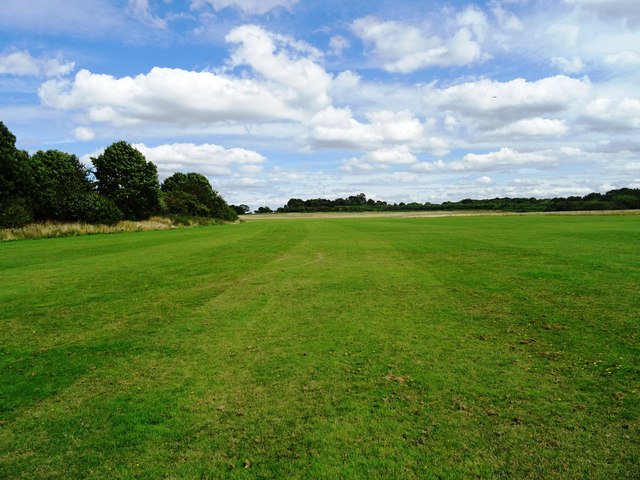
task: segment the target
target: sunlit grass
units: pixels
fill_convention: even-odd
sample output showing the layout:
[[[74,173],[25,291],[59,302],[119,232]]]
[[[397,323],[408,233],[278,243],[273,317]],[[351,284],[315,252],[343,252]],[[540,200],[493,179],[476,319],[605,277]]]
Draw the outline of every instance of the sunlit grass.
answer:
[[[638,478],[640,454],[639,409],[640,216],[513,217],[316,219],[293,221],[257,221],[231,226],[3,243],[0,247],[0,478],[562,478]]]

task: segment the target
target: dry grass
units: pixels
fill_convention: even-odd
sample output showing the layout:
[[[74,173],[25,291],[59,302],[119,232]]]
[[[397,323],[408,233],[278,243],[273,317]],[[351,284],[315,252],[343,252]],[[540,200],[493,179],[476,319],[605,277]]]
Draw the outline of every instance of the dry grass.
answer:
[[[157,230],[175,228],[174,222],[170,219],[162,217],[154,217],[145,221],[121,221],[114,225],[101,225],[82,223],[79,222],[71,223],[47,222],[30,224],[19,228],[14,228],[0,229],[0,241],[21,240],[25,239],[46,238],[62,237],[108,233],[114,233]]]

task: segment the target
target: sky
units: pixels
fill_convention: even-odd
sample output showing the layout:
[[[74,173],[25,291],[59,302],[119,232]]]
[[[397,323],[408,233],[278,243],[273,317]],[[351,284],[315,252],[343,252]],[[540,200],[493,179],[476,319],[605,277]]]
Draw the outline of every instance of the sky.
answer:
[[[0,119],[16,135],[18,147],[30,151],[56,149],[76,154],[86,163],[113,142],[125,139],[156,164],[161,180],[176,172],[202,172],[229,203],[280,207],[290,198],[334,198],[363,193],[376,200],[437,203],[468,198],[572,196],[624,187],[640,188],[640,11],[637,0],[493,0],[485,1],[337,0],[1,0],[0,19]]]

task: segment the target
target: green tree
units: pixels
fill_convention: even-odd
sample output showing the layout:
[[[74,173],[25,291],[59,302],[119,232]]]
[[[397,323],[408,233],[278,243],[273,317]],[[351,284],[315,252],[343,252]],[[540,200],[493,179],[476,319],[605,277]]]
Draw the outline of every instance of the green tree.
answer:
[[[125,219],[136,220],[146,219],[160,211],[160,191],[156,166],[151,162],[147,162],[144,155],[125,141],[120,141],[112,144],[100,155],[92,159],[94,167],[98,193],[113,201],[123,215]]]
[[[122,218],[122,214],[112,200],[100,195],[93,190],[93,185],[89,177],[89,171],[80,161],[77,156],[56,150],[39,151],[30,158],[34,169],[38,193],[34,198],[34,209],[36,218],[42,220],[84,221],[90,223],[113,224]]]
[[[76,219],[89,223],[100,224],[114,224],[123,218],[122,212],[118,208],[112,200],[100,195],[94,191],[90,191],[83,194],[75,195],[70,199],[71,204],[69,208],[71,212],[76,212]]]
[[[89,171],[80,161],[77,156],[56,150],[39,151],[31,157],[37,188],[37,195],[34,199],[34,214],[37,219],[64,220],[79,220],[83,214],[75,209],[76,197],[84,195],[91,191],[92,186],[88,177]]]
[[[204,175],[197,173],[183,173],[177,172],[163,181],[161,188],[163,195],[163,199],[167,212],[173,214],[212,217],[227,220],[237,220],[237,213],[226,202],[218,192],[213,189],[209,181]]]
[[[239,204],[241,205],[230,205],[230,206],[238,215],[242,215],[247,214],[250,212],[250,208],[248,205],[244,204]]]
[[[16,148],[15,144],[16,138],[0,120],[0,226],[18,226],[33,220],[33,195],[36,190],[32,166],[27,152]]]

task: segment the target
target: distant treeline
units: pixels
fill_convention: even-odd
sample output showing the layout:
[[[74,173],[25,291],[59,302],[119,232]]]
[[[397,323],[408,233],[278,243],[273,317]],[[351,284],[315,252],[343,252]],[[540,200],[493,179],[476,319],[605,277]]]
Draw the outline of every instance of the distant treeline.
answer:
[[[125,141],[116,142],[106,148],[104,152],[92,160],[94,169],[89,170],[80,161],[77,156],[56,150],[39,151],[33,155],[15,147],[16,137],[0,121],[0,227],[17,227],[35,221],[83,222],[97,224],[113,224],[121,220],[145,220],[154,215],[165,215],[181,221],[188,217],[207,217],[230,221],[237,219],[237,214],[213,188],[206,177],[198,173],[176,173],[159,183],[157,169],[153,163],[146,160],[143,154]]]
[[[575,196],[564,198],[539,199],[533,198],[512,198],[506,197],[482,200],[466,199],[456,202],[445,202],[438,204],[413,202],[388,203],[384,201],[368,199],[364,193],[352,196],[330,200],[321,198],[304,200],[297,198],[291,198],[286,205],[277,209],[278,212],[343,212],[366,211],[426,211],[459,210],[487,210],[521,212],[577,211],[588,210],[613,210],[640,209],[640,189],[621,188],[603,193],[591,193],[583,197]]]

